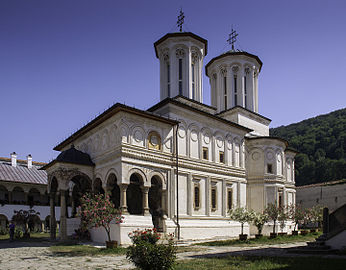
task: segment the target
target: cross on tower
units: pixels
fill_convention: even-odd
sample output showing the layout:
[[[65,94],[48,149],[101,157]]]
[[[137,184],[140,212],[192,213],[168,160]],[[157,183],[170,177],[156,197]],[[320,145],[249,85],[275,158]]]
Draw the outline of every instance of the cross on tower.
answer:
[[[227,41],[232,47],[233,52],[234,50],[234,44],[237,40],[236,38],[238,35],[235,30],[234,31],[232,26],[231,33],[229,35],[229,39]]]
[[[184,19],[185,17],[183,12],[181,8],[180,13],[178,17],[177,26],[179,27],[180,31],[181,33],[182,31],[182,26],[184,22]]]

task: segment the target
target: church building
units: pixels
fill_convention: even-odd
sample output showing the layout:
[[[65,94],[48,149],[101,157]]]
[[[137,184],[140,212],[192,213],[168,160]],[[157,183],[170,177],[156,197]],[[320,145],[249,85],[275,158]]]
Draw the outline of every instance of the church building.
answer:
[[[232,49],[211,59],[204,68],[203,61],[208,52],[207,40],[193,33],[181,31],[167,34],[154,43],[155,53],[160,66],[160,102],[145,110],[141,110],[117,103],[87,124],[58,145],[53,149],[61,152],[56,159],[44,166],[48,176],[48,192],[50,196],[51,216],[51,227],[55,224],[55,213],[56,195],[60,196],[60,238],[64,239],[73,233],[80,223],[76,214],[80,196],[86,192],[102,193],[109,192],[116,207],[122,208],[124,223],[112,227],[112,239],[121,244],[130,244],[128,233],[138,228],[156,227],[160,231],[169,233],[173,232],[181,239],[204,239],[216,237],[236,237],[240,232],[240,223],[229,219],[228,212],[231,208],[244,207],[262,212],[268,203],[276,203],[281,206],[295,204],[294,151],[288,149],[288,143],[282,139],[269,136],[270,119],[259,114],[258,96],[259,92],[258,79],[263,65],[259,57],[248,52]],[[211,96],[211,105],[204,104],[202,81],[204,71],[210,82]],[[107,236],[103,229],[91,229],[92,240],[103,243]],[[253,232],[250,226],[245,226],[245,233]],[[72,208],[71,215],[66,211],[67,205]],[[236,37],[232,31],[232,46]]]

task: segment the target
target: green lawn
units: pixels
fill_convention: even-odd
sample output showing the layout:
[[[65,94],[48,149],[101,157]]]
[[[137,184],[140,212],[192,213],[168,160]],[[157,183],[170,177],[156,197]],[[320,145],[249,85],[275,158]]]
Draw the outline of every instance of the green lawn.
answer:
[[[212,269],[223,270],[268,270],[273,269],[278,270],[280,269],[285,270],[292,269],[297,270],[301,269],[306,270],[326,270],[324,269],[342,270],[346,269],[346,259],[325,258],[313,257],[263,257],[238,257],[229,256],[218,258],[214,257],[212,258],[196,259],[180,261],[176,262],[175,270],[208,270]]]
[[[57,245],[49,247],[49,250],[56,256],[92,256],[113,255],[122,255],[126,254],[126,248],[120,247],[112,249],[101,248],[97,248],[92,246],[84,245],[77,245],[73,244],[69,245],[64,244],[66,245]]]
[[[226,240],[207,242],[199,243],[196,245],[211,246],[244,246],[244,245],[248,246],[269,245],[288,243],[299,242],[304,242],[313,241],[313,240],[321,235],[321,231],[316,233],[310,233],[304,236],[302,235],[293,236],[289,235],[283,236],[279,236],[270,240],[269,237],[263,237],[259,239],[249,239],[245,241],[241,241],[236,239],[230,240]]]
[[[26,239],[20,238],[22,239],[15,239],[15,241],[20,241],[41,240],[44,238],[49,238],[50,236],[50,234],[48,233],[31,233],[30,236],[30,238]],[[0,240],[8,240],[10,239],[9,234],[5,234],[7,235],[0,235]]]

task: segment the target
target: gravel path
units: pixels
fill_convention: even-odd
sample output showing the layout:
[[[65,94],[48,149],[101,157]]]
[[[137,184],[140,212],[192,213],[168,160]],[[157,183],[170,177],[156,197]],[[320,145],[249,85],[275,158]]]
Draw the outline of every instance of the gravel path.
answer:
[[[0,270],[25,269],[36,269],[40,270],[47,269],[52,270],[59,269],[81,269],[85,270],[90,269],[134,269],[133,265],[127,261],[125,255],[117,256],[79,256],[75,257],[65,256],[57,256],[50,252],[48,247],[51,243],[21,243],[20,244],[2,242],[0,245]],[[306,245],[303,241],[299,243],[282,244],[256,247],[206,247],[198,246],[196,251],[191,251],[182,253],[178,253],[178,259],[191,259],[200,257],[215,256],[223,256],[232,255],[237,256],[241,255],[254,256],[297,256],[297,254],[288,253],[288,249]],[[302,256],[308,255],[298,254]]]

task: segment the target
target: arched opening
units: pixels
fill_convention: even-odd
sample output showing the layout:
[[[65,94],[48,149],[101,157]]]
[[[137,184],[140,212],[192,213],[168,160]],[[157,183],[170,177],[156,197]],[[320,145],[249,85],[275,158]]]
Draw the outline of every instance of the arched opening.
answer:
[[[9,221],[8,220],[6,216],[2,214],[0,214],[0,229],[5,232],[8,226]]]
[[[117,183],[117,179],[114,173],[110,174],[107,180],[107,189],[109,193],[110,191],[111,200],[116,208],[119,208],[120,206],[120,189]]]
[[[82,175],[78,175],[73,177],[70,181],[69,186],[69,193],[66,198],[67,202],[68,202],[70,198],[70,202],[69,206],[71,206],[72,210],[72,217],[75,217],[76,213],[76,208],[80,206],[81,204],[80,200],[83,195],[92,191],[90,179]],[[66,213],[68,213],[67,210],[66,208]],[[68,206],[68,204],[65,205]]]
[[[143,180],[140,175],[139,175],[135,173],[131,175],[130,180],[130,184],[127,189],[126,193],[127,201],[127,207],[129,214],[135,215],[139,215],[143,213],[143,197],[141,189],[141,186],[143,182]]]
[[[93,186],[94,194],[104,194],[105,192],[103,188],[102,187],[102,182],[100,178],[96,178],[94,181],[94,182]]]
[[[15,187],[12,192],[12,196],[13,204],[26,204],[25,195],[24,190],[20,187]]]
[[[40,193],[36,188],[32,188],[32,190],[31,188],[28,194],[28,203],[31,207],[35,205],[41,205],[40,194]]]
[[[28,227],[30,232],[41,232],[42,230],[42,223],[39,216],[35,216],[31,218],[28,221]]]
[[[148,198],[149,202],[149,211],[151,214],[154,227],[155,228],[159,231],[163,231],[162,216],[163,218],[164,211],[162,208],[162,183],[161,179],[157,176],[153,176],[151,179],[151,186],[149,190]]]
[[[9,193],[5,186],[0,185],[0,205],[8,204],[9,202]]]

